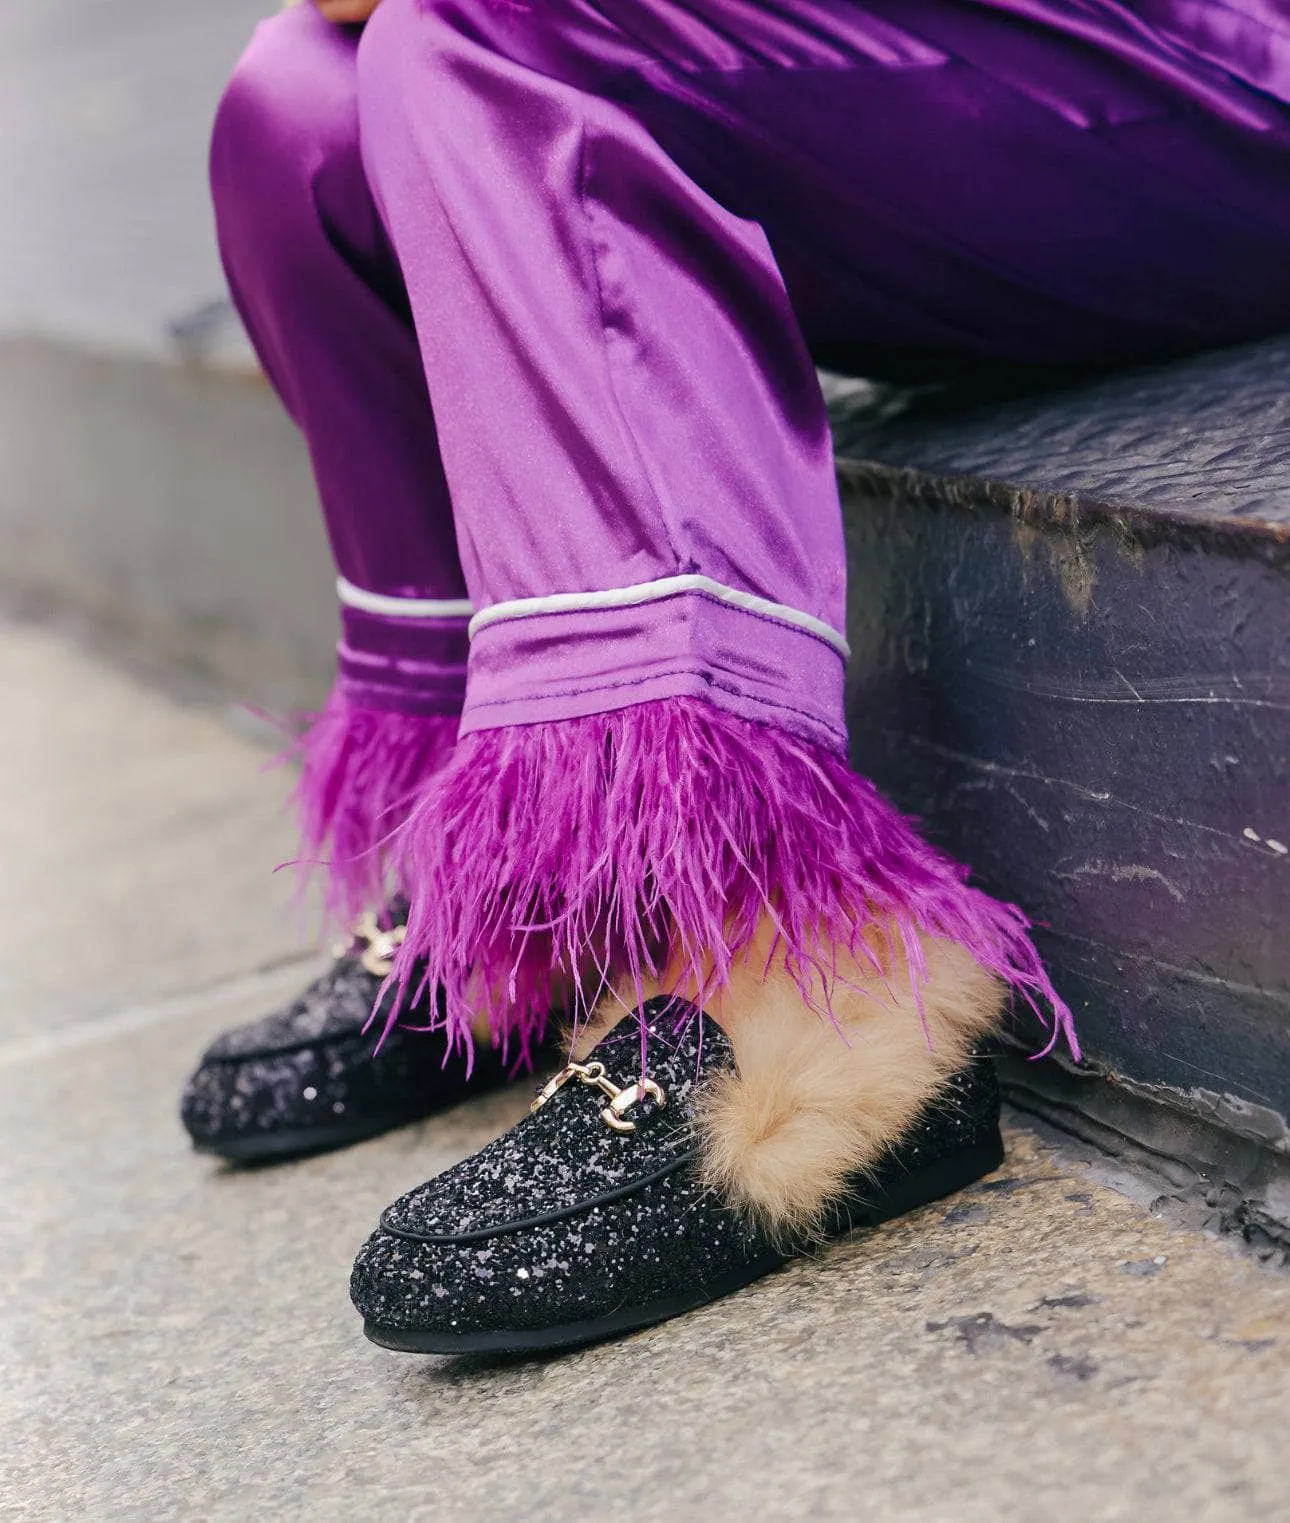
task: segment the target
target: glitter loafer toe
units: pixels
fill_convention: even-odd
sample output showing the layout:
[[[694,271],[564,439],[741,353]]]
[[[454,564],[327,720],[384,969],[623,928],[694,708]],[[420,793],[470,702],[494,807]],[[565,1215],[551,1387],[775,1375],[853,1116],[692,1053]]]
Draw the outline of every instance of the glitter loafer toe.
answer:
[[[395,1202],[358,1256],[350,1290],[370,1340],[394,1350],[435,1353],[526,1352],[597,1341],[671,1318],[730,1293],[784,1263],[795,1247],[773,1240],[705,1183],[692,1114],[703,1081],[734,1068],[733,1050],[719,1026],[678,1000],[647,1003],[648,1082],[641,1081],[641,1031],[632,1020],[614,1029],[582,1063],[571,1064],[546,1086],[529,1116],[487,1148]],[[977,1060],[958,1074],[870,1175],[830,1204],[829,1231],[875,1224],[967,1186],[1002,1162],[997,1085],[989,1063]]]
[[[285,1009],[221,1035],[208,1049],[182,1093],[181,1118],[196,1150],[244,1163],[276,1161],[345,1146],[422,1118],[500,1082],[505,1076],[500,1058],[492,1051],[480,1051],[468,1080],[464,1057],[447,1057],[443,1035],[395,1027],[377,1052],[375,1048],[385,1024],[383,1011],[365,1032],[397,939],[360,922],[356,944]],[[424,1025],[431,1013],[428,1001],[402,1008],[399,1018],[409,1026]]]

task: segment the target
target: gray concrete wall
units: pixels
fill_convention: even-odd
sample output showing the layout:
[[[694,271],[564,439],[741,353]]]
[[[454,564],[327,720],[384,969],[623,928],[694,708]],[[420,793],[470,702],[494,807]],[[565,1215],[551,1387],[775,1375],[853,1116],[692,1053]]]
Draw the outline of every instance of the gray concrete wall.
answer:
[[[71,346],[16,339],[0,343],[0,593],[19,605],[39,601],[73,607],[127,646],[174,667],[197,671],[242,698],[282,709],[313,703],[324,691],[332,668],[336,618],[333,576],[303,444],[264,383],[253,375],[181,366],[143,357],[91,354]]]
[[[44,0],[0,8],[0,311],[0,593],[19,601],[72,606],[131,647],[175,665],[197,669],[252,700],[286,708],[316,700],[330,673],[335,620],[330,566],[302,444],[253,370],[246,344],[227,308],[205,185],[208,129],[223,83],[259,17],[276,8],[269,0]]]
[[[168,324],[224,290],[212,235],[205,169],[209,125],[223,84],[257,20],[276,6],[271,0],[11,0],[0,8],[0,259],[0,333],[38,333],[100,348],[164,353]]]

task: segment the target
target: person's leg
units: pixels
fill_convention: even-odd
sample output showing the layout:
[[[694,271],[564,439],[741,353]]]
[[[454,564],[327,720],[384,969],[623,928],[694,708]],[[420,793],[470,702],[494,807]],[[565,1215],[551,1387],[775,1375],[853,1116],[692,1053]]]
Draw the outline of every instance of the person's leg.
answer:
[[[366,184],[358,147],[355,31],[333,27],[307,4],[262,25],[227,89],[215,123],[211,169],[220,244],[236,302],[269,377],[308,441],[340,577],[343,629],[334,694],[303,738],[304,768],[298,792],[306,857],[329,854],[330,907],[340,917],[367,910],[351,947],[296,999],[268,1016],[225,1033],[209,1048],[183,1092],[181,1115],[197,1149],[241,1161],[274,1159],[346,1144],[432,1112],[505,1076],[503,1056],[487,1051],[476,1065],[447,1053],[442,1036],[395,1030],[374,1054],[379,1031],[368,1026],[397,941],[405,879],[393,838],[454,743],[464,684],[467,605],[422,367],[402,281]],[[433,994],[419,1001],[387,997],[382,1013],[411,1027],[431,1023]]]
[[[307,440],[339,577],[342,629],[334,694],[302,740],[304,771],[298,792],[305,859],[329,858],[329,908],[347,920],[404,888],[385,843],[396,836],[425,783],[455,742],[465,678],[467,601],[425,380],[403,281],[368,189],[359,152],[356,80],[357,29],[330,25],[308,3],[263,22],[233,75],[217,112],[211,151],[211,178],[220,248],[234,300],[265,371]]]
[[[769,898],[799,958],[839,897],[861,922],[867,906],[919,904],[913,921],[968,939],[987,965],[1033,989],[1043,982],[1015,927],[957,884],[900,876],[912,839],[901,833],[875,884],[876,843],[856,825],[833,831],[835,813],[868,815],[846,774],[828,771],[843,749],[844,555],[827,425],[805,338],[929,358],[1101,364],[1176,352],[1290,322],[1285,112],[1233,83],[1193,78],[1108,11],[1091,38],[959,0],[818,0],[808,10],[735,0],[550,0],[516,9],[473,0],[384,0],[358,51],[363,155],[420,324],[468,584],[476,602],[460,756],[424,811],[411,937],[433,953],[459,1020],[477,982],[510,988],[517,931],[531,923],[568,959],[648,971],[661,939],[693,965],[715,958],[718,984]],[[826,794],[794,787],[765,758],[787,749],[824,767]],[[749,775],[691,730],[728,734]],[[451,875],[481,852],[469,890],[449,892]]]
[[[476,603],[462,736],[453,759],[428,790],[410,831],[412,898],[407,951],[444,992],[448,1031],[463,1040],[481,1003],[501,1031],[529,1045],[546,1022],[553,974],[573,981],[581,1015],[609,983],[628,1012],[657,987],[689,994],[733,1039],[739,1079],[703,1087],[711,1199],[740,1200],[773,1232],[817,1228],[842,1180],[881,1159],[964,1067],[997,1014],[1005,981],[1052,1003],[1056,1026],[1067,1019],[1027,939],[1025,917],[974,889],[845,763],[845,561],[829,434],[810,356],[762,228],[707,193],[609,86],[637,89],[652,55],[590,9],[550,0],[529,11],[385,0],[359,49],[361,138],[366,168],[417,313],[468,585]],[[385,1316],[386,1262],[355,1282],[371,1321]],[[981,1170],[998,1150],[988,1131],[965,1142],[963,1170]],[[668,1064],[632,1021],[638,1066]],[[551,1157],[517,1162],[515,1175],[550,1180]],[[709,1059],[732,1049],[696,1020]],[[431,1317],[460,1310],[451,1294]]]
[[[521,11],[484,4],[385,0],[358,50],[364,161],[417,313],[452,312],[452,322],[422,323],[423,356],[434,393],[468,585],[476,602],[460,750],[413,825],[416,889],[408,937],[447,992],[449,1019],[461,1030],[479,996],[504,995],[503,1020],[523,1026],[545,1018],[544,974],[553,963],[593,994],[602,976],[664,977],[719,989],[767,925],[805,992],[842,951],[863,957],[869,927],[892,924],[917,976],[921,934],[960,940],[983,967],[1029,991],[1050,993],[1017,915],[969,888],[844,764],[845,563],[828,428],[809,353],[764,230],[729,193],[778,184],[777,130],[815,124],[811,102],[823,94],[839,131],[846,127],[833,77],[862,94],[857,48],[758,6],[707,6],[732,25],[709,25],[702,7],[550,1]],[[707,105],[728,78],[753,75],[745,100]],[[738,159],[741,181],[708,192]],[[931,66],[910,44],[909,67]]]
[[[846,766],[843,709],[844,552],[826,421],[803,330],[922,355],[1105,362],[1242,335],[1290,316],[1274,220],[1258,193],[1286,164],[1257,146],[1259,103],[1233,98],[1230,118],[1115,50],[971,4],[892,4],[893,17],[841,0],[779,6],[745,0],[533,0],[385,0],[358,53],[363,158],[417,314],[453,314],[421,335],[475,617],[461,743],[412,821],[409,947],[446,991],[446,1025],[462,1039],[477,1004],[525,1036],[544,1022],[552,967],[577,981],[588,1003],[606,983],[690,994],[720,1019],[671,1032],[665,1005],[648,1003],[626,1049],[615,1032],[507,1139],[396,1205],[357,1262],[352,1290],[374,1336],[397,1347],[515,1346],[595,1335],[674,1313],[768,1267],[771,1241],[843,1219],[860,1198],[843,1186],[870,1171],[879,1216],[972,1178],[998,1154],[988,1094],[969,1056],[1009,985],[1049,1005],[1053,1038],[1074,1033],[1027,939],[1024,916],[975,890]],[[1007,79],[970,58],[974,19],[1014,31]],[[1204,163],[1208,197],[1161,174],[1185,150]],[[633,1084],[604,1106],[638,1063],[665,1083],[671,1103]],[[932,22],[959,23],[957,53]]]
[[[1032,375],[1154,361],[1259,336],[1290,325],[1290,68],[1275,63],[1274,36],[1251,12],[1210,38],[1213,54],[1229,49],[1235,62],[1265,55],[1267,97],[1213,67],[1192,63],[1115,4],[1000,0],[846,0],[825,10],[854,56],[863,42],[889,53],[812,74],[806,111],[802,76],[767,83],[751,70],[706,76],[702,117],[732,125],[706,142],[702,173],[710,191],[764,226],[812,353],[870,377],[950,379],[998,369]],[[660,91],[645,108],[655,134],[683,155],[697,131],[691,103]],[[747,174],[742,136],[761,132],[760,176]]]

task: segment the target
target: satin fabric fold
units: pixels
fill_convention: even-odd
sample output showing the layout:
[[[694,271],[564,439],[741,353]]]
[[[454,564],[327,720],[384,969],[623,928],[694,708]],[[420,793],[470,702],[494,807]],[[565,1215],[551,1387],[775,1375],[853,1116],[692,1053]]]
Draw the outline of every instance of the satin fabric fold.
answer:
[[[232,82],[217,124],[211,165],[222,244],[235,296],[268,371],[309,440],[339,569],[357,587],[399,596],[496,602],[618,588],[694,573],[845,629],[845,560],[828,433],[812,360],[822,354],[867,374],[920,377],[997,366],[1102,366],[1157,359],[1290,326],[1290,23],[1268,0],[801,0],[530,0],[385,0],[365,30],[329,28],[308,5],[265,22]],[[841,657],[815,640],[738,610],[672,598],[630,612],[594,610],[481,629],[462,685],[460,631],[347,611],[341,686],[414,714],[463,703],[465,730],[560,719],[648,697],[695,696],[838,747],[843,735]]]

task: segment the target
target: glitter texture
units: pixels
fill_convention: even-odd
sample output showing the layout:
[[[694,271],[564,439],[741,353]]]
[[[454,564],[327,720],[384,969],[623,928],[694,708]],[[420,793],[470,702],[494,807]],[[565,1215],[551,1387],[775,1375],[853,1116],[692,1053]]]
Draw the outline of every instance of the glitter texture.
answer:
[[[693,1095],[705,1076],[733,1067],[730,1045],[717,1025],[680,1001],[653,1000],[643,1007],[650,1073],[668,1094],[666,1108],[645,1101],[631,1112],[638,1130],[626,1136],[612,1132],[599,1117],[604,1095],[576,1081],[566,1084],[541,1108],[484,1150],[395,1202],[358,1256],[350,1283],[353,1302],[372,1327],[445,1336],[565,1327],[671,1299],[703,1297],[703,1288],[766,1273],[798,1245],[775,1245],[701,1183],[692,1128]],[[835,1206],[836,1228],[865,1218],[866,1202],[887,1181],[902,1181],[956,1152],[997,1136],[998,1093],[991,1065],[978,1061],[956,1078],[869,1178]],[[640,1067],[640,1034],[634,1021],[613,1030],[592,1054],[618,1084],[628,1084]]]
[[[197,1149],[250,1160],[260,1156],[285,1156],[344,1145],[423,1117],[500,1082],[506,1076],[502,1058],[492,1051],[478,1053],[468,1079],[466,1055],[449,1053],[443,1034],[393,1028],[377,1052],[373,1050],[389,1014],[412,1025],[426,1025],[432,1012],[429,1002],[395,1007],[395,992],[387,991],[375,1021],[368,1027],[383,980],[364,969],[358,956],[348,953],[283,1009],[220,1036],[207,1050],[181,1096],[181,1118]]]

